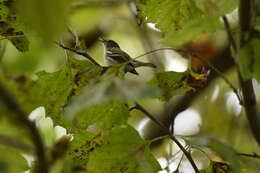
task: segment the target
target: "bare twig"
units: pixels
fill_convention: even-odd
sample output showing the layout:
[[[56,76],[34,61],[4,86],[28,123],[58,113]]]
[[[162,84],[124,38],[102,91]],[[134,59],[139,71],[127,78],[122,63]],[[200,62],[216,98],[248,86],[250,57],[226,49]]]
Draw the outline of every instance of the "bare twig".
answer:
[[[237,52],[237,46],[235,41],[232,35],[231,29],[227,18],[226,16],[222,16],[222,19],[224,23],[224,25],[226,29],[229,41],[231,45],[235,52],[236,50]]]
[[[182,151],[187,158],[191,164],[196,173],[199,173],[199,171],[196,165],[189,152],[187,151],[186,150],[182,145],[177,139],[177,138],[170,133],[168,128],[163,124],[155,117],[152,115],[144,108],[139,104],[137,103],[135,103],[135,105],[131,110],[135,109],[140,111],[142,112],[148,117],[155,123],[163,129],[161,130],[164,130],[166,134],[168,134],[170,139],[172,139]]]
[[[163,135],[165,136],[160,136],[150,140],[149,142],[151,143],[164,139],[169,137],[169,135]],[[135,109],[135,108],[134,107],[134,109]],[[133,110],[133,109],[132,108],[132,110]]]
[[[86,51],[78,50],[73,48],[67,47],[64,45],[58,42],[54,42],[62,48],[66,50],[68,50],[84,57],[91,61],[94,65],[101,67],[101,65],[94,60]]]
[[[260,155],[259,155],[255,153],[250,154],[246,153],[242,153],[238,152],[237,155],[242,156],[249,157],[253,158],[260,159]]]
[[[48,165],[47,158],[45,152],[44,144],[41,137],[39,132],[34,123],[30,121],[27,117],[27,115],[16,101],[11,95],[4,87],[0,80],[0,99],[11,111],[15,113],[14,116],[18,123],[27,128],[27,129],[31,136],[32,142],[34,143],[35,147],[36,154],[37,158],[39,164],[36,165],[38,165],[39,173],[47,173],[48,171]]]

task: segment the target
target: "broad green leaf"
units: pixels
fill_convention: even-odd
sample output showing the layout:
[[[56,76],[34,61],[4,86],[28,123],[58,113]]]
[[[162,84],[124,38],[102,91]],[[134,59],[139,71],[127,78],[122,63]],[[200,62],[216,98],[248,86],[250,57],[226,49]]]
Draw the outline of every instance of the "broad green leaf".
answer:
[[[195,2],[198,8],[204,11],[204,12],[213,14],[218,16],[222,16],[226,14],[231,12],[237,7],[238,3],[238,1],[236,0],[227,0],[229,1],[223,0],[195,0]]]
[[[221,24],[218,16],[208,15],[203,15],[203,16],[196,18],[192,20],[185,25],[184,25],[182,29],[174,32],[169,33],[163,41],[164,43],[169,44],[173,46],[178,46],[188,42],[189,41],[195,39],[199,35],[206,32],[213,32],[222,27],[222,24]]]
[[[219,28],[222,26],[219,19],[218,15],[202,12],[204,11],[195,5],[202,4],[196,1],[192,0],[173,0],[175,1],[169,0],[140,0],[139,4],[141,11],[141,15],[146,22],[155,23],[157,28],[161,30],[165,35],[164,43],[174,46],[180,46],[195,38],[201,34],[207,32],[212,32]],[[217,2],[217,5],[222,6],[222,3]],[[229,11],[229,9],[226,9],[222,11]],[[231,10],[235,7],[230,7]]]
[[[24,28],[23,24],[19,19],[13,7],[14,3],[14,1],[10,0],[0,1],[0,35],[7,39],[11,41],[14,46],[20,51],[23,52],[27,51],[29,48],[29,42],[25,35],[24,34]]]
[[[108,140],[108,144],[97,149],[90,154],[89,161],[87,165],[87,171],[91,173],[101,173],[105,172],[110,173],[148,173],[146,172],[152,173],[156,173],[161,169],[158,163],[155,159],[150,152],[148,147],[148,143],[142,140],[136,130],[130,127],[131,126],[120,126],[113,129],[109,132],[104,134],[104,139]]]
[[[75,128],[82,129],[86,129],[91,125],[95,125],[102,129],[109,129],[113,127],[119,125],[124,124],[126,123],[129,116],[129,112],[127,107],[126,107],[124,103],[120,102],[111,102],[107,103],[101,104],[91,106],[79,112],[75,117],[73,121],[74,123]]]
[[[142,11],[141,15],[145,18],[147,17],[147,22],[151,22],[156,24],[156,27],[160,29],[166,34],[182,29],[184,25],[185,25],[192,20],[202,15],[202,11],[200,9],[196,8],[196,6],[193,0],[173,0],[175,1],[169,0],[140,0],[140,8]]]
[[[21,76],[14,78],[9,79],[8,76],[4,75],[1,76],[5,84],[9,89],[16,97],[23,106],[24,109],[29,113],[35,108],[40,106],[44,106],[46,110],[46,115],[52,118],[55,121],[53,122],[63,126],[63,118],[62,114],[63,108],[73,88],[76,90],[74,80],[74,75],[79,71],[85,68],[89,67],[89,63],[85,63],[75,59],[75,60],[71,59],[70,64],[66,63],[61,69],[56,72],[51,73],[42,71],[37,74],[38,80],[33,80],[25,76]]]
[[[240,164],[238,160],[238,158],[234,149],[230,146],[216,139],[209,137],[203,136],[199,136],[201,137],[194,137],[186,138],[187,143],[192,146],[192,145],[199,146],[207,147],[218,153],[221,157],[229,163],[231,168],[234,173],[239,173],[240,171]]]
[[[139,99],[145,99],[154,97],[159,95],[160,91],[159,90],[156,86],[152,86],[133,81],[123,80],[117,77],[105,76],[101,80],[101,82],[97,83],[96,82],[92,85],[86,87],[80,95],[72,101],[72,103],[68,106],[66,111],[66,115],[72,116],[82,109],[95,104],[104,103],[111,101],[135,101]]]
[[[67,20],[68,15],[70,6],[70,1],[66,0],[25,0],[21,1],[17,1],[17,8],[20,15],[24,22],[29,26],[31,30],[33,30],[46,41],[52,41],[60,36],[63,31],[64,31]]]
[[[155,74],[153,78],[148,83],[154,86],[158,86],[163,92],[161,97],[160,98],[164,100],[168,100],[173,96],[178,94],[182,94],[182,93],[193,89],[192,87],[188,85],[187,80],[187,76],[190,74],[187,72],[176,72],[170,71],[166,72],[160,72]]]

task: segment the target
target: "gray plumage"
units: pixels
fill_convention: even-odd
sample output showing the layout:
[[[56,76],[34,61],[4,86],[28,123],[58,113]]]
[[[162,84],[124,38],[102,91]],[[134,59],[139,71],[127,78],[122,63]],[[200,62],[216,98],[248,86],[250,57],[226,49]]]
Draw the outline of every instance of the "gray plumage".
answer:
[[[102,39],[103,44],[104,42],[105,48],[105,58],[107,65],[112,65],[117,64],[124,63],[131,60],[131,58],[127,53],[120,49],[120,47],[115,41],[111,40],[106,40]],[[126,72],[129,72],[138,75],[138,73],[135,69],[136,67],[145,66],[156,68],[155,64],[143,62],[135,60],[133,60],[127,64],[126,67]]]

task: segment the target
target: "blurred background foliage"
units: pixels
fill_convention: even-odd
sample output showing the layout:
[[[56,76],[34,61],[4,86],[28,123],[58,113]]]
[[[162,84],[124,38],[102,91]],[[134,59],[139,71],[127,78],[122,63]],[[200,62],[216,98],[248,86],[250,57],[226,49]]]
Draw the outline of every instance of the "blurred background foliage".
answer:
[[[70,47],[75,47],[82,43],[89,54],[101,65],[105,65],[103,58],[104,52],[102,43],[97,39],[101,37],[117,41],[124,50],[134,57],[154,49],[177,44],[182,40],[180,33],[171,33],[171,27],[157,29],[153,23],[161,23],[150,17],[147,24],[142,22],[136,12],[137,10],[133,3],[125,0],[74,0],[70,1],[58,0],[26,0],[22,1],[0,0],[0,6],[1,19],[0,25],[5,25],[5,31],[1,31],[1,59],[0,63],[1,71],[0,79],[4,79],[6,87],[15,95],[28,114],[38,106],[44,105],[48,116],[53,117],[54,123],[66,126],[67,122],[58,117],[66,98],[64,93],[68,94],[73,85],[72,79],[76,72],[72,65],[80,66],[80,70],[90,66],[85,59],[62,49],[54,41],[60,41]],[[178,135],[180,140],[184,137],[198,134],[216,138],[233,147],[235,152],[252,153],[259,153],[259,148],[251,134],[244,111],[233,92],[221,78],[211,71],[208,79],[198,91],[175,96],[167,102],[157,99],[143,99],[139,102],[152,114],[156,116],[169,127],[174,119],[174,134]],[[185,44],[186,48],[199,52],[223,71],[230,81],[237,86],[236,73],[233,60],[229,59],[230,54],[228,46],[227,36],[222,26],[210,33],[199,29],[192,40]],[[192,168],[177,146],[170,139],[164,139],[151,145],[152,152],[159,162],[162,168],[161,173],[172,172],[178,167],[179,172],[193,172]],[[141,60],[155,62],[158,67],[156,72],[169,71],[183,72],[187,70],[189,64],[197,73],[202,71],[204,64],[193,59],[189,62],[189,58],[169,50],[164,50],[141,58]],[[0,172],[20,172],[27,169],[25,160],[12,149],[0,143]],[[137,111],[132,111],[128,123],[135,127],[144,139],[152,139],[164,133],[144,115]],[[17,124],[13,125],[13,121],[0,115],[0,135],[9,135],[22,141],[31,147],[31,142],[24,136],[25,132]],[[216,153],[203,147],[194,148],[192,154],[199,168],[208,168],[210,163],[208,157],[215,161],[226,163]],[[150,68],[138,68],[139,76],[126,74],[125,78],[133,82],[134,87],[144,83],[152,78],[154,71]],[[242,168],[242,172],[257,173],[260,169],[260,163],[257,159],[237,156]],[[88,109],[82,112],[80,118],[99,123],[106,128],[111,125],[100,122],[101,116],[94,120],[88,115],[100,115],[94,110]],[[116,111],[112,112],[109,116],[125,114],[123,117],[114,116],[115,121],[120,124],[128,119],[123,106],[115,107]],[[234,33],[237,26],[237,18],[230,12],[229,16]],[[0,103],[1,114],[9,115],[11,113]],[[237,4],[231,4],[229,9],[223,9],[222,14],[232,11]],[[72,132],[80,131],[80,127],[90,126],[90,122],[82,125],[75,129],[68,129]],[[258,99],[260,88],[256,80],[254,87]],[[14,22],[9,21],[16,10],[18,15]],[[61,73],[68,74],[68,78],[59,78]],[[105,112],[111,108],[106,106],[100,108]],[[75,56],[78,61],[69,63]],[[34,82],[41,79],[41,86]],[[51,77],[45,75],[50,72],[54,72]],[[46,98],[48,91],[53,97]],[[148,11],[156,15],[156,5],[154,11]],[[93,162],[97,159],[93,157],[89,159]],[[52,101],[56,106],[48,104]],[[22,98],[30,97],[29,101]],[[63,90],[58,89],[62,84]],[[165,35],[163,43],[161,37]],[[94,165],[88,169],[95,169]],[[184,32],[190,32],[189,28]],[[92,139],[87,135],[86,139]],[[210,166],[214,167],[213,161]],[[45,82],[52,79],[52,82]],[[152,10],[143,8],[143,10]]]

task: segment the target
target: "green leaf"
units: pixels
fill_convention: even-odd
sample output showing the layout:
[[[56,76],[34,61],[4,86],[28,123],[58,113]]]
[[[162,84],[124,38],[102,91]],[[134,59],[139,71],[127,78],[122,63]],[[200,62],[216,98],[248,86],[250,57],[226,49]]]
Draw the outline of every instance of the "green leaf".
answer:
[[[66,112],[66,115],[72,116],[82,109],[95,104],[101,103],[105,103],[111,101],[135,101],[139,99],[145,99],[154,97],[159,95],[160,91],[159,90],[156,86],[152,86],[133,81],[123,80],[117,77],[105,76],[105,77],[101,79],[101,82],[92,84],[92,85],[86,87],[80,95],[76,98],[73,101],[67,108],[65,114]]]
[[[91,173],[101,173],[105,172],[110,173],[156,173],[161,169],[158,163],[152,155],[148,147],[148,143],[142,140],[136,130],[128,126],[120,126],[122,127],[117,127],[110,131],[104,134],[104,139],[108,140],[108,144],[97,149],[90,154],[89,161],[87,165],[87,171]]]
[[[82,129],[86,129],[91,125],[97,125],[99,128],[104,129],[109,129],[113,127],[119,125],[124,124],[126,123],[129,116],[129,112],[127,107],[126,107],[124,103],[120,102],[109,102],[109,103],[94,105],[80,111],[75,117],[73,121],[74,123],[75,128]]]
[[[70,6],[70,1],[66,0],[25,0],[21,1],[17,1],[17,8],[19,13],[21,17],[28,26],[30,26],[30,29],[35,31],[38,34],[46,41],[52,41],[60,36],[63,31],[64,31],[67,20],[68,15]]]
[[[240,171],[240,165],[235,150],[230,146],[216,139],[209,137],[203,136],[199,136],[201,137],[194,137],[186,138],[187,143],[190,145],[200,146],[207,147],[218,153],[219,155],[229,163],[234,173],[239,173]]]
[[[0,4],[0,35],[7,38],[7,39],[11,41],[14,46],[20,51],[23,52],[28,51],[29,47],[29,42],[23,31],[24,29],[23,23],[20,21],[16,13],[14,7],[13,9],[14,2],[10,0],[5,0],[7,1],[1,1]]]
[[[169,71],[167,72],[163,72],[155,73],[154,77],[149,81],[149,85],[150,84],[153,86],[158,86],[163,92],[162,96],[160,98],[163,100],[168,100],[173,96],[193,89],[192,87],[188,85],[187,81],[187,77],[189,74],[189,72],[177,72]]]
[[[104,141],[99,137],[101,136],[95,136],[92,134],[88,132],[84,131],[79,131],[75,132],[74,130],[74,138],[72,142],[70,144],[69,152],[68,152],[71,158],[73,159],[74,163],[74,167],[80,167],[85,170],[85,166],[88,160],[89,154],[89,153],[93,151],[103,143],[102,141]]]
[[[222,16],[233,11],[237,6],[238,5],[238,1],[236,0],[227,0],[229,1],[223,0],[195,0],[195,2],[198,8],[207,13],[210,13],[218,16]]]
[[[204,15],[202,16],[197,18],[190,21],[185,25],[184,25],[182,29],[174,32],[169,33],[163,41],[164,43],[169,44],[173,46],[178,46],[186,43],[191,40],[196,39],[197,36],[203,33],[208,32],[213,32],[222,27],[222,24],[221,24],[218,16],[208,15]]]
[[[68,97],[73,89],[79,89],[75,88],[74,79],[74,75],[79,71],[87,67],[89,67],[89,63],[85,63],[75,59],[71,59],[70,64],[66,63],[61,69],[56,72],[50,73],[44,71],[37,73],[38,80],[33,80],[25,76],[20,76],[11,78],[7,78],[8,76],[3,74],[0,77],[4,81],[5,84],[12,92],[23,106],[23,107],[28,113],[37,107],[44,106],[46,110],[46,115],[52,118],[55,124],[63,125],[64,118],[62,115],[63,107],[66,102]]]
[[[194,39],[201,34],[207,32],[213,32],[217,29],[222,28],[219,18],[221,14],[231,11],[237,4],[232,0],[228,4],[233,6],[223,8],[224,4],[223,0],[221,2],[213,0],[214,5],[216,5],[217,9],[217,15],[211,11],[211,13],[204,12],[204,6],[206,2],[202,0],[198,2],[193,0],[146,0],[140,0],[139,6],[142,11],[141,14],[142,18],[147,22],[155,23],[157,28],[161,30],[164,34],[165,38],[163,42],[172,46],[181,46],[189,41]]]
[[[193,0],[173,0],[175,1],[169,0],[140,0],[140,9],[142,10],[142,14],[143,18],[147,18],[147,22],[151,22],[156,24],[156,27],[160,29],[166,34],[182,29],[184,25],[192,20],[197,17],[199,17],[202,15],[202,11],[200,9],[196,8],[196,6]]]

